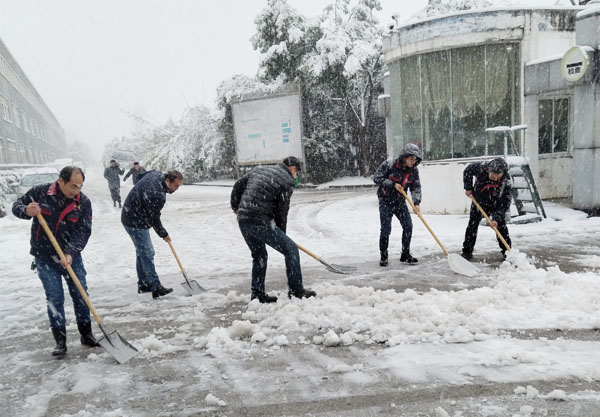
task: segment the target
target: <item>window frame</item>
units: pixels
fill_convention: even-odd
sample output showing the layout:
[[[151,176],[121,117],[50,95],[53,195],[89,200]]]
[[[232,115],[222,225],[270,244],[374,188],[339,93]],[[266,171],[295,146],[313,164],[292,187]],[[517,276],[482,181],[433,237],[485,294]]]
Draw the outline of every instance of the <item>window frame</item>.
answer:
[[[539,95],[537,102],[537,109],[538,113],[537,118],[537,135],[538,157],[540,159],[548,159],[571,156],[572,152],[572,126],[573,96],[569,94],[554,94],[552,95]],[[552,141],[554,141],[555,115],[555,106],[557,100],[564,100],[565,98],[568,102],[568,113],[567,144],[566,151],[561,151],[545,153],[540,153],[540,139],[539,135],[540,123],[540,115],[539,110],[541,101],[552,101],[552,122],[551,120],[552,128]]]

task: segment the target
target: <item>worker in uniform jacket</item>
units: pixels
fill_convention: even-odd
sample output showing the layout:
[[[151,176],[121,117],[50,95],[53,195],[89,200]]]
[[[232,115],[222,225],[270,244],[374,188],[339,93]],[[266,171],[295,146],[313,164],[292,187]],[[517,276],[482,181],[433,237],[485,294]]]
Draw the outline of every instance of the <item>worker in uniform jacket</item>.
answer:
[[[13,204],[12,211],[16,217],[28,220],[33,218],[31,230],[30,254],[34,256],[38,274],[44,288],[47,302],[47,312],[52,333],[57,344],[51,355],[63,357],[67,352],[66,337],[66,322],[64,308],[64,292],[61,277],[65,278],[73,304],[77,326],[81,336],[80,340],[83,345],[92,347],[99,346],[92,333],[90,311],[83,298],[65,269],[67,265],[71,266],[83,288],[87,293],[86,274],[81,254],[86,245],[91,234],[92,224],[92,207],[90,201],[81,191],[85,177],[81,168],[69,166],[62,169],[56,182],[35,186]],[[50,240],[35,217],[41,213],[65,255],[65,261],[61,260]]]
[[[508,170],[508,166],[503,158],[496,158],[490,161],[471,163],[464,169],[463,176],[465,194],[470,198],[471,194],[492,220],[492,226],[497,227],[498,231],[511,247],[511,242],[505,216],[510,207],[512,186]],[[477,238],[478,228],[483,216],[473,202],[471,205],[469,221],[465,234],[465,239],[463,245],[462,256],[469,261],[473,258],[473,251]],[[506,249],[497,236],[499,246],[504,257]]]
[[[236,215],[241,233],[250,250],[253,261],[252,271],[251,300],[256,299],[261,303],[272,303],[277,301],[277,297],[268,295],[265,291],[265,280],[268,256],[266,244],[283,254],[285,258],[288,287],[288,297],[307,298],[315,296],[316,292],[304,288],[303,284],[298,247],[286,234],[287,215],[294,186],[300,179],[301,164],[297,158],[291,156],[274,166],[260,166],[253,169],[248,173],[235,182],[231,195],[231,208]]]
[[[123,178],[123,183],[127,180],[129,176],[132,176],[132,181],[134,185],[139,181],[143,175],[144,172],[146,172],[144,168],[137,162],[134,162],[133,167],[127,172]]]
[[[380,252],[380,266],[388,266],[388,248],[392,225],[392,217],[396,216],[402,225],[402,250],[400,262],[415,263],[419,260],[411,255],[410,248],[413,227],[412,222],[406,201],[400,190],[410,191],[412,199],[416,209],[415,214],[420,213],[421,193],[421,185],[417,165],[422,161],[421,152],[417,145],[410,143],[403,148],[398,158],[383,162],[375,172],[373,180],[378,186],[377,194],[379,202],[380,230],[379,246]]]
[[[113,202],[114,208],[118,202],[119,209],[121,207],[120,184],[120,175],[123,175],[124,170],[120,168],[116,160],[112,159],[109,165],[104,172],[104,178],[107,179],[109,188]]]
[[[172,170],[167,173],[152,170],[144,172],[141,178],[131,190],[126,198],[121,215],[121,221],[124,228],[132,240],[136,251],[136,269],[138,280],[138,293],[152,292],[153,298],[158,298],[171,293],[174,289],[163,287],[157,274],[154,263],[154,250],[149,231],[151,227],[166,243],[171,241],[168,233],[161,222],[161,211],[166,202],[166,195],[175,192],[181,185],[183,181],[183,176],[178,170]]]

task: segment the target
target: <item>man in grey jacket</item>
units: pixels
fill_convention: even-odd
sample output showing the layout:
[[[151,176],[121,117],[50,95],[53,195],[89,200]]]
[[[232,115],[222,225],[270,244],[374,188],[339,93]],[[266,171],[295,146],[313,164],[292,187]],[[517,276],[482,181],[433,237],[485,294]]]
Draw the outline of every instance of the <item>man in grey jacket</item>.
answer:
[[[268,256],[266,245],[270,246],[285,256],[286,269],[288,284],[288,297],[307,298],[316,296],[315,292],[303,287],[298,246],[285,233],[290,201],[294,186],[299,180],[301,165],[297,158],[291,156],[274,166],[260,166],[253,169],[235,183],[231,194],[231,207],[237,218],[240,230],[251,252],[253,263],[252,271],[251,300],[258,299],[260,303],[272,303],[277,301],[277,297],[268,295],[265,291],[265,280]]]

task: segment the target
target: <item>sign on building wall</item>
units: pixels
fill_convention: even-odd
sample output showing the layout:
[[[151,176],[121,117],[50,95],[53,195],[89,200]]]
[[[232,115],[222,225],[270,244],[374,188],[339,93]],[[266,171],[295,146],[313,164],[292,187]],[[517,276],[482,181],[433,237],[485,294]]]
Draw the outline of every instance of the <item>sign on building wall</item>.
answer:
[[[589,65],[589,59],[587,53],[583,47],[575,46],[566,51],[566,52],[563,56],[561,64],[561,68],[563,76],[568,82],[575,82],[581,79],[584,75]]]
[[[232,105],[238,165],[252,165],[281,162],[285,157],[292,155],[303,160],[302,132],[301,119],[301,107],[300,92],[288,95],[269,97],[238,102]]]

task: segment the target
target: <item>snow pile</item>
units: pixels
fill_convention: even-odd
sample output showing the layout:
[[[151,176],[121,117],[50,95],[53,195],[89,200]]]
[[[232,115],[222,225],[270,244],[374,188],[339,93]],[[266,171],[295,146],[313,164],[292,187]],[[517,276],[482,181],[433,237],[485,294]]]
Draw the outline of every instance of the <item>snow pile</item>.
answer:
[[[450,292],[431,290],[421,295],[410,288],[401,293],[390,290],[376,290],[370,287],[341,286],[328,284],[318,287],[318,297],[307,300],[286,300],[284,296],[274,306],[250,303],[242,318],[247,321],[242,325],[235,322],[225,333],[227,343],[232,339],[251,339],[255,343],[284,334],[302,333],[312,339],[314,344],[333,346],[361,343],[386,343],[390,346],[407,343],[439,342],[450,343],[466,343],[496,337],[500,329],[547,328],[592,328],[600,326],[597,301],[592,295],[600,292],[600,278],[594,273],[567,274],[554,267],[547,270],[534,268],[524,255],[514,250],[510,257],[511,262],[505,262],[500,269],[502,277],[495,286]]]

